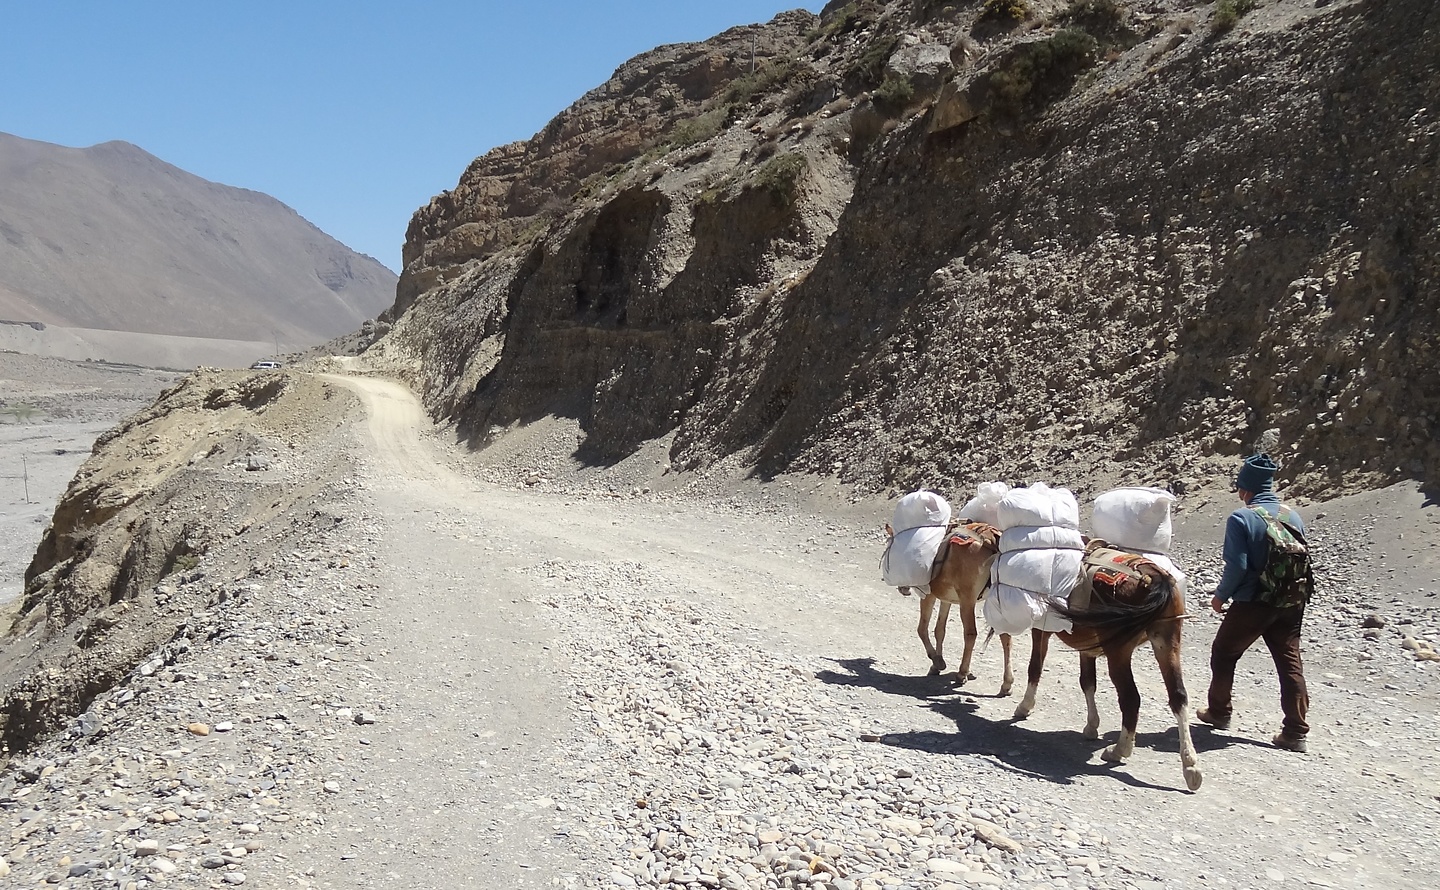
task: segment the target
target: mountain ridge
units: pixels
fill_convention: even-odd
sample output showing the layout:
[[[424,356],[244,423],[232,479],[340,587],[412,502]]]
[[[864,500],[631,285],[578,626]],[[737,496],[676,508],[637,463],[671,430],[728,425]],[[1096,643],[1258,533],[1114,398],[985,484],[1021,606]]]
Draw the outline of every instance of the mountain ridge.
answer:
[[[84,148],[70,148],[0,134],[0,220],[0,315],[72,327],[254,341],[281,339],[294,345],[314,343],[356,327],[393,299],[394,275],[377,261],[349,250],[280,200],[261,192],[215,183],[174,166],[131,143],[115,140]]]

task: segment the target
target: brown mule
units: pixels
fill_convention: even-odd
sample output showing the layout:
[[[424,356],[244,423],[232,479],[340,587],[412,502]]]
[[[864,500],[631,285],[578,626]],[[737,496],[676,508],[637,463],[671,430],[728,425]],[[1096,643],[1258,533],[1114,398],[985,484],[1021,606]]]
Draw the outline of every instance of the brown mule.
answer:
[[[1142,557],[1108,549],[1103,541],[1090,541],[1078,591],[1068,603],[1055,602],[1051,608],[1074,624],[1072,631],[1058,633],[1061,642],[1080,652],[1080,684],[1087,700],[1087,720],[1083,733],[1086,738],[1099,738],[1099,715],[1095,700],[1098,657],[1104,656],[1119,699],[1123,724],[1118,740],[1101,755],[1107,761],[1122,762],[1133,753],[1141,700],[1130,663],[1135,649],[1148,640],[1155,654],[1177,724],[1184,779],[1189,790],[1199,790],[1203,778],[1189,729],[1190,713],[1181,667],[1181,635],[1186,606],[1175,579],[1153,562]],[[1019,720],[1032,714],[1051,634],[1037,629],[1032,631],[1032,652],[1029,664],[1027,692],[1013,715]]]
[[[969,672],[977,636],[976,608],[989,584],[991,568],[998,555],[999,530],[988,524],[962,521],[949,533],[937,556],[935,568],[930,585],[930,593],[922,596],[917,632],[931,662],[930,675],[941,675],[947,666],[942,653],[951,605],[959,605],[964,631],[964,649],[961,663],[956,675],[957,683],[962,685],[975,677]],[[1014,681],[1010,658],[1011,636],[1001,636],[1004,658],[1004,674],[999,695],[1009,695]],[[930,636],[931,615],[935,614],[933,643]]]

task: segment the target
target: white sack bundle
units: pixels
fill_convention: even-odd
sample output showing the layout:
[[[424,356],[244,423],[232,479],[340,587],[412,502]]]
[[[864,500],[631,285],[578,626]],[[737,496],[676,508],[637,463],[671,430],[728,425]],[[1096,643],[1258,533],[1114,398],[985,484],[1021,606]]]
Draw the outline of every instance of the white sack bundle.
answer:
[[[1018,526],[1057,526],[1079,530],[1079,509],[1074,494],[1065,488],[1051,488],[1043,483],[1038,483],[1029,487],[1012,489],[1002,497],[997,507],[998,527],[1003,530]]]
[[[928,491],[918,491],[903,496],[898,503],[892,521],[894,536],[888,544],[880,563],[882,579],[886,585],[898,587],[915,587],[928,594],[932,566],[946,533],[946,527],[951,517],[951,507],[941,495]]]
[[[1005,585],[998,585],[988,593],[983,605],[983,616],[988,626],[998,633],[1016,635],[1024,633],[1033,627],[1052,632],[1064,632],[1072,629],[1072,623],[1049,610],[1045,598],[1032,592]]]
[[[999,501],[1011,490],[1007,484],[999,481],[981,482],[977,487],[977,494],[965,504],[960,514],[962,518],[998,526],[999,521],[998,512]]]
[[[1172,544],[1172,525],[1170,508],[1175,499],[1169,492],[1159,488],[1139,487],[1126,487],[1105,492],[1094,499],[1093,524],[1096,537],[1103,539],[1119,549],[1141,553],[1168,553]]]
[[[992,577],[1002,584],[1051,596],[1067,598],[1073,590],[1078,581],[1084,551],[1069,549],[1037,549],[1003,553],[998,557]]]
[[[1083,535],[1078,530],[1056,526],[1017,526],[1004,530],[999,540],[999,549],[1001,553],[1037,549],[1055,549],[1084,550],[1085,545]]]

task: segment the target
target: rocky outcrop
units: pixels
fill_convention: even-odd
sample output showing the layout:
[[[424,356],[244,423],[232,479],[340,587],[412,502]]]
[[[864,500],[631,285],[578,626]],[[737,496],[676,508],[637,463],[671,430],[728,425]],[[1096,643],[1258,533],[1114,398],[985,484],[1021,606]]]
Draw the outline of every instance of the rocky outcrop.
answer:
[[[1047,479],[1088,491],[1126,480],[1193,486],[1224,482],[1237,455],[1273,428],[1286,482],[1301,494],[1331,493],[1440,472],[1437,289],[1437,10],[1422,0],[1267,3],[1228,29],[1211,4],[1030,3],[1023,22],[987,21],[980,3],[857,2],[734,30],[706,43],[665,48],[632,61],[530,140],[489,153],[412,220],[392,330],[370,349],[370,359],[408,376],[433,410],[479,447],[515,423],[554,413],[582,421],[581,460],[608,463],[665,434],[674,467],[701,468],[736,459],[763,472],[830,472],[864,490],[924,484],[967,489],[978,478]]]
[[[327,475],[307,466],[305,444],[341,419],[351,402],[308,375],[201,371],[186,378],[152,405],[102,437],[64,495],[25,576],[25,592],[17,617],[0,640],[0,756],[26,748],[32,740],[85,708],[90,700],[164,647],[189,645],[175,636],[193,612],[206,610],[225,598],[244,574],[207,577],[207,571],[220,572],[215,550],[241,549],[248,535],[285,536],[287,528],[265,528],[265,522],[315,498]]]

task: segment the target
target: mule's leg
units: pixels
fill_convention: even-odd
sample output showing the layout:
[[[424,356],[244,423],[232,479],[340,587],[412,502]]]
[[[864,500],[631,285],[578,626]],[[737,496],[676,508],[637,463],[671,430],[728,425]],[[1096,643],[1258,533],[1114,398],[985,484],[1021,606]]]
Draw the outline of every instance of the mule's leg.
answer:
[[[1025,719],[1033,712],[1036,702],[1036,697],[1051,634],[1038,629],[1032,629],[1032,650],[1028,670],[1028,683],[1026,692],[1014,715],[1014,719]]]
[[[1101,736],[1099,732],[1100,718],[1096,701],[1097,675],[1097,658],[1083,653],[1080,657],[1080,685],[1086,699],[1087,707],[1087,720],[1081,735],[1087,739],[1097,739]]]
[[[1151,644],[1169,696],[1169,704],[1177,720],[1179,745],[1183,772],[1187,787],[1193,792],[1201,787],[1203,777],[1190,732],[1190,710],[1181,667],[1181,623],[1178,619],[1167,622],[1172,627],[1151,636]]]
[[[944,670],[945,664],[939,653],[938,648],[931,641],[929,632],[931,617],[937,598],[930,595],[925,595],[921,597],[919,623],[917,629],[918,634],[932,665],[929,675],[937,675]]]
[[[1118,694],[1122,720],[1120,736],[1115,744],[1102,753],[1102,759],[1112,762],[1122,762],[1133,754],[1141,699],[1133,674],[1131,658],[1134,648],[1133,644],[1127,644],[1122,648],[1106,652],[1110,676]]]
[[[962,685],[975,677],[970,671],[974,649],[978,635],[975,612],[975,604],[972,602],[968,604],[961,603],[961,617],[964,630],[964,647],[962,659],[957,676],[958,683]]]
[[[951,603],[942,599],[938,599],[938,607],[934,629],[935,649],[935,655],[933,661],[935,668],[931,673],[938,674],[943,672],[946,666],[943,654],[943,648],[948,626],[948,617],[951,607]]]
[[[1008,634],[1000,634],[1004,663],[1002,684],[999,691],[1001,697],[1010,696],[1014,681],[1011,659],[1011,650],[1012,636]]]

